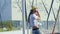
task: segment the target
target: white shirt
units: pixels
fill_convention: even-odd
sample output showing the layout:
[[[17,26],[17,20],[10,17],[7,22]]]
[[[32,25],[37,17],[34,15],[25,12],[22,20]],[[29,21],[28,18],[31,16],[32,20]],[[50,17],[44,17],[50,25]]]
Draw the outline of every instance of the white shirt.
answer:
[[[37,18],[39,17],[34,14],[31,14],[30,17],[30,25],[31,27],[36,26],[38,27],[38,21]]]

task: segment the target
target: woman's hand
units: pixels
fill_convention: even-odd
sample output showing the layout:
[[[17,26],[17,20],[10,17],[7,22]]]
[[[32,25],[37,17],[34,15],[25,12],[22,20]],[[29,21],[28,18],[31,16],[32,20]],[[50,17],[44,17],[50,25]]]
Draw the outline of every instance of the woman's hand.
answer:
[[[40,17],[38,17],[37,20],[40,20]]]

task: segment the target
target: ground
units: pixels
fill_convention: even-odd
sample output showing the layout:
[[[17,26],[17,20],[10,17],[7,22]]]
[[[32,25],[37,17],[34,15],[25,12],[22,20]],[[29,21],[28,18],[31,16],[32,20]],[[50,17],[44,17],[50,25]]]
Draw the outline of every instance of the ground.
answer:
[[[23,34],[23,30],[22,29],[20,30],[9,31],[5,32],[0,32],[0,34]],[[45,30],[46,31],[41,30],[40,32],[43,34],[49,34],[49,31]],[[25,34],[27,34],[27,30],[25,28]],[[31,34],[31,30],[29,30],[29,34]]]

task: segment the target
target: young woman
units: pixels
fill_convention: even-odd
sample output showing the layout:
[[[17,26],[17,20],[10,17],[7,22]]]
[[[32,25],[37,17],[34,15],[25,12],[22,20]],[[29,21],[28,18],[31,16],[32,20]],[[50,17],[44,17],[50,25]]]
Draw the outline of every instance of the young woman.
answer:
[[[40,17],[39,13],[36,9],[35,7],[34,9],[32,9],[29,15],[28,20],[29,23],[32,28],[32,34],[41,34],[39,30],[38,22],[40,19]]]

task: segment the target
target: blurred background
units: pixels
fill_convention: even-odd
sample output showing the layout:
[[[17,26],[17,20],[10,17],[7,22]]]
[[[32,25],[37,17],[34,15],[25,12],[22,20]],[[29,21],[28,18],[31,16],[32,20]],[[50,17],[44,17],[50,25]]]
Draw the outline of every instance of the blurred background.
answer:
[[[60,3],[60,0],[26,0],[26,7],[27,17],[28,19],[28,16],[32,7],[31,8],[32,5],[36,7],[40,14],[41,18],[40,22],[42,25],[38,26],[41,28],[39,29],[46,32],[47,31],[52,32],[55,22],[56,21],[55,18],[57,18],[56,26],[55,31],[60,33],[60,11],[59,7]],[[23,24],[22,19],[23,18],[22,15],[22,0],[0,0],[0,32],[7,31],[17,30],[21,30],[23,28]],[[49,17],[48,18],[49,11],[50,13]],[[25,23],[25,26],[27,27],[26,24],[28,23]],[[58,14],[58,18],[57,16]],[[51,5],[52,5],[53,6],[51,6]],[[50,9],[51,8],[51,11]],[[27,28],[26,28],[26,29],[27,29]]]

